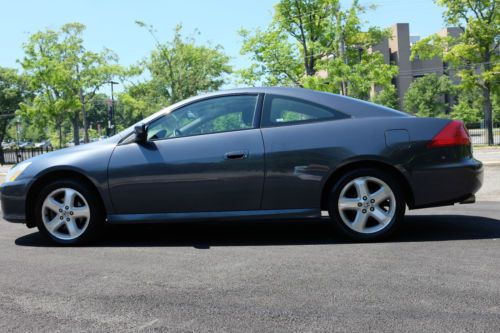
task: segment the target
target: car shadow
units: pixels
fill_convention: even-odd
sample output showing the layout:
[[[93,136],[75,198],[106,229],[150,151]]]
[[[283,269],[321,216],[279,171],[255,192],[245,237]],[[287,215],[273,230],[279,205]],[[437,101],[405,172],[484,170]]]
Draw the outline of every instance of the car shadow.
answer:
[[[329,219],[311,221],[286,221],[230,222],[179,223],[156,225],[135,225],[107,226],[99,240],[87,245],[93,247],[147,247],[151,246],[174,247],[188,246],[200,249],[208,249],[213,246],[252,246],[334,244],[350,243],[351,242],[333,229]],[[485,217],[462,215],[411,215],[406,217],[398,233],[390,237],[384,242],[412,242],[487,239],[500,238],[500,220]],[[15,239],[15,244],[20,246],[43,247],[57,246],[36,232]]]

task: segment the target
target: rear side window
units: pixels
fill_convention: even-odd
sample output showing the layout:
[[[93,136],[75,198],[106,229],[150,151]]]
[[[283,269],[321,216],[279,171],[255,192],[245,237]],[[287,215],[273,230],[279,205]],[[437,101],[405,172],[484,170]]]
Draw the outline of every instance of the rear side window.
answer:
[[[278,96],[271,96],[267,95],[265,99],[264,112],[262,123],[263,127],[278,126],[309,122],[342,119],[348,118],[348,116],[338,111],[306,101],[298,99]]]

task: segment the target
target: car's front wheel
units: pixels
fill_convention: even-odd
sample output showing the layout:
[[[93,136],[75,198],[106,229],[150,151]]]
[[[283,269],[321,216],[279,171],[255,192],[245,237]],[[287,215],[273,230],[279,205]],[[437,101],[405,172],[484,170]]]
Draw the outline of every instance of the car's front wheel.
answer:
[[[329,214],[336,224],[337,228],[352,239],[358,241],[373,241],[382,239],[393,233],[404,218],[405,206],[404,195],[400,185],[387,173],[377,169],[367,168],[352,171],[346,174],[333,186],[329,199]]]
[[[35,213],[36,223],[39,231],[57,243],[68,245],[81,244],[90,240],[95,236],[102,222],[102,209],[97,200],[96,195],[86,184],[71,179],[52,181],[42,189],[35,208]]]

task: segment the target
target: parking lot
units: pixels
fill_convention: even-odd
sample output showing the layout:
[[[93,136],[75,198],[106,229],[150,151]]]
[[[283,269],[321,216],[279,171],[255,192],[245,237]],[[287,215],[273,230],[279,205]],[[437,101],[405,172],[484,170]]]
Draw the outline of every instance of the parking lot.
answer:
[[[478,204],[410,211],[399,234],[386,242],[369,244],[350,243],[333,232],[327,220],[311,222],[305,221],[227,223],[199,223],[108,228],[102,240],[90,246],[78,248],[55,247],[43,239],[36,230],[0,221],[0,331],[186,331],[435,331],[497,331],[500,326],[500,165],[491,162],[486,168],[485,185],[478,196]]]

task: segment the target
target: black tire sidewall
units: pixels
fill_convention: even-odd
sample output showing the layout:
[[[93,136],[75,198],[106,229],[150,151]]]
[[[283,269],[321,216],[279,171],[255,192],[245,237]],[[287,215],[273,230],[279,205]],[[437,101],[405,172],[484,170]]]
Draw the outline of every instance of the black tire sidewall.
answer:
[[[404,194],[400,185],[391,175],[381,170],[370,168],[364,168],[351,171],[343,175],[334,185],[331,190],[328,201],[328,208],[330,216],[334,222],[336,228],[351,239],[357,241],[372,241],[381,240],[393,234],[400,225],[404,217],[406,206]],[[366,234],[359,233],[353,230],[346,225],[343,222],[338,209],[338,202],[341,191],[349,182],[356,178],[365,176],[374,177],[379,179],[388,185],[394,194],[396,201],[396,211],[393,218],[386,228],[376,233]]]
[[[58,244],[65,245],[78,245],[86,243],[94,239],[103,222],[103,211],[96,193],[87,184],[71,179],[61,179],[49,183],[42,188],[36,202],[34,214],[36,225],[40,232]],[[42,205],[47,196],[53,191],[60,188],[71,188],[83,195],[89,206],[90,212],[90,219],[89,224],[83,234],[72,240],[66,240],[60,239],[52,235],[44,226],[42,218]]]

